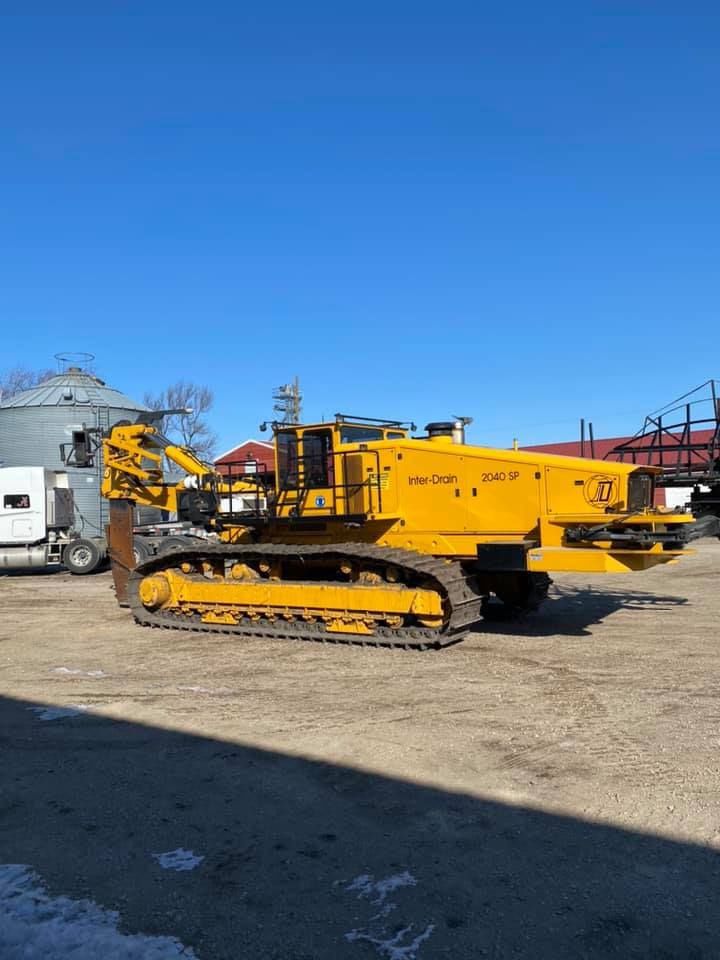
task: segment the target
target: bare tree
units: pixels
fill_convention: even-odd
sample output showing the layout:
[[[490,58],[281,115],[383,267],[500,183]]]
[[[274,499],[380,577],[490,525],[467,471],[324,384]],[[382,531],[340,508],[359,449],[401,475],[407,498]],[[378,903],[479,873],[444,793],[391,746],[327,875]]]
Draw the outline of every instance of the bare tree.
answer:
[[[35,386],[56,375],[57,371],[50,369],[35,371],[20,367],[15,367],[4,372],[0,377],[0,400],[7,400],[18,394]]]
[[[151,410],[190,410],[185,414],[173,414],[164,418],[164,432],[183,445],[191,448],[204,459],[211,460],[217,441],[217,437],[210,427],[204,416],[211,410],[215,397],[209,387],[182,380],[179,380],[157,395],[146,393],[143,401]]]

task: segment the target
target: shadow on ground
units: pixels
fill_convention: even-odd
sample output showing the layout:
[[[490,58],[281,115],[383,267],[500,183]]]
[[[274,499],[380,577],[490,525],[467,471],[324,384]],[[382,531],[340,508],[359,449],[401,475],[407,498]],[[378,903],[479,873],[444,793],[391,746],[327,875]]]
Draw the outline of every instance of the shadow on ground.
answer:
[[[173,935],[206,960],[346,960],[381,957],[396,960],[500,958],[633,958],[709,960],[719,955],[720,859],[712,850],[503,804],[220,741],[89,715],[43,722],[29,702],[0,700],[3,757],[0,824],[1,862],[28,864],[46,880],[52,893],[91,898],[103,906],[119,910],[125,931]],[[205,858],[196,869],[185,872],[164,871],[152,855],[183,848]]]
[[[598,590],[591,586],[579,588],[553,584],[550,595],[537,610],[526,614],[504,615],[502,609],[498,609],[494,616],[483,620],[481,626],[482,632],[534,637],[543,636],[589,636],[593,633],[589,628],[622,609],[635,611],[668,609],[688,603],[687,598],[671,595],[663,595],[638,591]]]

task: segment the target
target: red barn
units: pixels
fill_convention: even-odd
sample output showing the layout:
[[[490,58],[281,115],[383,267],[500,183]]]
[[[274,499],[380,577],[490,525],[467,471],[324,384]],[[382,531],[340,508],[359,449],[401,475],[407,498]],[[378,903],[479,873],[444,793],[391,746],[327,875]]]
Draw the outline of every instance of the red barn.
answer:
[[[224,476],[236,476],[243,473],[251,473],[258,472],[268,475],[269,480],[273,475],[275,467],[274,460],[274,447],[272,443],[253,439],[248,439],[219,456],[215,461],[215,465],[219,473]]]

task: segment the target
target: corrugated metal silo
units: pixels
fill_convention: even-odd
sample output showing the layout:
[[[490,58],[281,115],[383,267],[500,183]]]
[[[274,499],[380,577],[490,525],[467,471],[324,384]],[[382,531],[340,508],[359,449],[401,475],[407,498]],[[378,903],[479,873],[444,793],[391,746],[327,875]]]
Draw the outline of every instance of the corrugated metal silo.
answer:
[[[103,535],[109,508],[99,492],[103,470],[101,448],[97,453],[93,467],[79,468],[63,464],[60,453],[60,443],[71,443],[73,430],[99,428],[102,432],[120,419],[135,421],[139,412],[148,409],[120,392],[106,385],[103,381],[78,367],[71,366],[66,371],[4,401],[0,400],[0,466],[42,466],[52,469],[67,469],[74,494],[79,529],[88,537]]]

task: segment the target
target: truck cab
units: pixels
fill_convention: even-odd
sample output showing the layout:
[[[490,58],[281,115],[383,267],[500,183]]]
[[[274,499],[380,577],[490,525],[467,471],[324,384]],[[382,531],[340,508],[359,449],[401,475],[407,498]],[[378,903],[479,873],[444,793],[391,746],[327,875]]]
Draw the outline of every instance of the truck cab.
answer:
[[[49,532],[67,529],[73,525],[73,497],[69,487],[67,473],[35,466],[25,467],[10,467],[0,469],[0,545],[34,544],[45,540]]]
[[[97,568],[104,556],[104,548],[101,540],[85,540],[74,533],[74,500],[67,473],[38,466],[0,467],[0,569],[34,569],[63,564],[74,573],[88,573]]]

